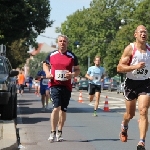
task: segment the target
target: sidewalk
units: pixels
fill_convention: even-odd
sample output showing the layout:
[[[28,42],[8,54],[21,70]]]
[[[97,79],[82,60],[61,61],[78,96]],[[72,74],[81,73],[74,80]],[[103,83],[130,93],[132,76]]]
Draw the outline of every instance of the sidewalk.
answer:
[[[0,120],[0,150],[17,150],[18,148],[16,133],[15,125],[14,120],[8,121],[6,121]]]

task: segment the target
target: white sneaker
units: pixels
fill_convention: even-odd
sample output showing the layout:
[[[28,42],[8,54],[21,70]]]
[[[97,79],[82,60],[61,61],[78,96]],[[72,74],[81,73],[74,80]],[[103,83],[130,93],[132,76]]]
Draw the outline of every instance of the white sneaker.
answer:
[[[62,142],[63,141],[62,132],[58,132],[56,135],[57,140],[58,142]]]
[[[52,132],[49,137],[48,140],[49,142],[50,140],[50,143],[54,142],[54,141],[56,137],[56,132]]]
[[[42,107],[41,111],[44,112],[45,112],[45,107]]]

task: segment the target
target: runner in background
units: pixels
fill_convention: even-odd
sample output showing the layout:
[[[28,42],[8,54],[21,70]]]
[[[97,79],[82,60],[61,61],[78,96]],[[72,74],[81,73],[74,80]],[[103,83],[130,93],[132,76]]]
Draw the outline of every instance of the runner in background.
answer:
[[[50,79],[46,79],[46,76],[45,71],[42,70],[37,73],[37,78],[40,79],[40,90],[42,105],[42,109],[40,110],[44,112],[45,110],[49,110],[48,101],[50,97],[50,92],[48,84],[49,80]],[[45,63],[44,61],[43,63]]]
[[[89,81],[89,96],[90,102],[93,101],[93,100],[95,96],[95,100],[94,111],[93,116],[95,116],[96,118],[97,114],[96,112],[99,104],[101,89],[101,84],[103,80],[105,71],[104,68],[100,66],[101,59],[100,56],[95,56],[94,61],[94,63],[95,65],[88,68],[88,70],[85,76]]]
[[[30,93],[33,85],[33,77],[30,76],[29,79],[29,91]]]

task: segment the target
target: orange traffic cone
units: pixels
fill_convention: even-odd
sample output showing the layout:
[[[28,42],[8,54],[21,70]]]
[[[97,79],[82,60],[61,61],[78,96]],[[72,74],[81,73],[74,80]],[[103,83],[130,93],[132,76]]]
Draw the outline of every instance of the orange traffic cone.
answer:
[[[79,98],[78,102],[81,103],[83,102],[82,96],[82,92],[80,90]]]
[[[105,99],[104,109],[102,109],[106,112],[109,112],[108,99],[107,95]]]

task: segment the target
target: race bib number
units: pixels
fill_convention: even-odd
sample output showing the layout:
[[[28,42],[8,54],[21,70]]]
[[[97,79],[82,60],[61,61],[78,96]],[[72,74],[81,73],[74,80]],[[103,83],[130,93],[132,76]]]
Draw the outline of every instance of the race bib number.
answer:
[[[64,81],[68,80],[66,77],[67,70],[55,70],[55,80]]]
[[[150,72],[146,66],[144,68],[135,70],[132,72],[134,76],[137,76],[135,77],[146,79],[150,77]]]
[[[100,75],[98,74],[94,74],[93,76],[93,80],[99,81],[100,79]]]
[[[42,81],[42,85],[48,85],[49,79],[43,79]]]

